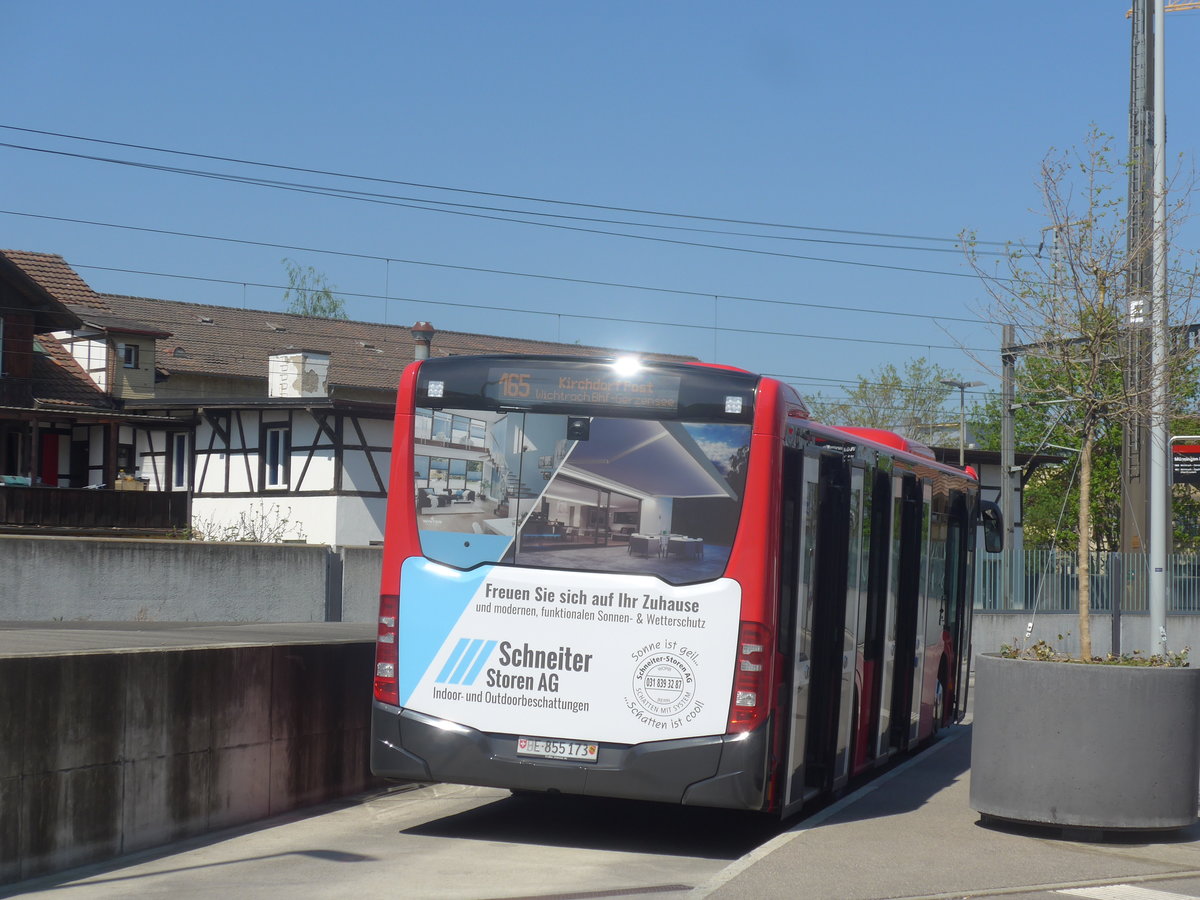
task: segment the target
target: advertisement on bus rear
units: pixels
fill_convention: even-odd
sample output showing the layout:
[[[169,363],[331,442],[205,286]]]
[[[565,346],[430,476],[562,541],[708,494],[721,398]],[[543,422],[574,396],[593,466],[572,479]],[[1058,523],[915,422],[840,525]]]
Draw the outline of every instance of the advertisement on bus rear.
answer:
[[[405,561],[402,577],[402,599],[399,620],[399,700],[404,707],[484,731],[593,742],[634,743],[717,734],[725,732],[733,678],[740,609],[740,586],[729,578],[679,587],[648,576],[599,574],[485,566],[464,572],[417,557]]]

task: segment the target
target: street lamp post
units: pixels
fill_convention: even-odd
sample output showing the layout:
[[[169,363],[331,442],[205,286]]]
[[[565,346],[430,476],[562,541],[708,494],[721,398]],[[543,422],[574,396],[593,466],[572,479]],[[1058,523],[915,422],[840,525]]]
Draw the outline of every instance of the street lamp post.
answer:
[[[975,381],[969,382],[962,382],[951,379],[940,379],[940,383],[958,389],[960,393],[959,451],[959,468],[965,467],[965,389],[980,386],[984,383]]]

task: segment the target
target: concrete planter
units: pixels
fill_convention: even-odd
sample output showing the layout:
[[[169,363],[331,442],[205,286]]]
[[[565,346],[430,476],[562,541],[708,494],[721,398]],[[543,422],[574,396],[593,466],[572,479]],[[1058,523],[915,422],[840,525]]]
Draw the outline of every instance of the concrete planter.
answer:
[[[970,806],[985,816],[1031,823],[1110,830],[1180,828],[1196,822],[1200,779],[1200,668],[1155,668],[1015,660],[989,654],[977,656],[970,795]]]

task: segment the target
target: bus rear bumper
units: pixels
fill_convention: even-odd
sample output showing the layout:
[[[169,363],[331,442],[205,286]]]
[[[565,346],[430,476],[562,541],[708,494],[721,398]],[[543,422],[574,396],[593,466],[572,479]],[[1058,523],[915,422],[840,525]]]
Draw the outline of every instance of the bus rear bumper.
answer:
[[[770,724],[744,734],[659,741],[634,745],[600,744],[596,763],[524,758],[516,754],[517,735],[490,734],[424,714],[375,702],[372,714],[371,764],[374,775],[393,779],[458,783],[531,791],[555,791],[569,794],[637,799],[703,806],[756,810],[765,808]]]

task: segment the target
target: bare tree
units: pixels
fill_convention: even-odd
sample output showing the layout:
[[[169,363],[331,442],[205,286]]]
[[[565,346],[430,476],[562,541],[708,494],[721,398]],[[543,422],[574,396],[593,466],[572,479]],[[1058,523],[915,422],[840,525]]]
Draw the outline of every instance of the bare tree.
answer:
[[[984,264],[969,232],[963,236],[968,259],[986,287],[992,303],[989,319],[1013,325],[1020,352],[1017,356],[1017,393],[1025,403],[1058,405],[1060,424],[1079,440],[1078,567],[1079,635],[1082,657],[1091,658],[1089,552],[1092,548],[1092,493],[1096,440],[1107,428],[1129,426],[1148,410],[1150,386],[1165,378],[1177,396],[1184,381],[1174,376],[1192,365],[1196,350],[1181,341],[1163,371],[1153,371],[1149,354],[1150,341],[1142,339],[1151,320],[1142,298],[1129,295],[1128,276],[1147,248],[1129,245],[1126,201],[1117,187],[1126,183],[1127,165],[1112,162],[1112,138],[1094,129],[1078,149],[1050,152],[1041,165],[1040,185],[1046,224],[1038,251],[1012,246],[1003,261],[992,268]],[[1189,323],[1195,273],[1176,270],[1168,296],[1170,322]],[[1168,214],[1169,230],[1180,225],[1187,191],[1175,194]],[[1139,368],[1146,377],[1127,377]]]

